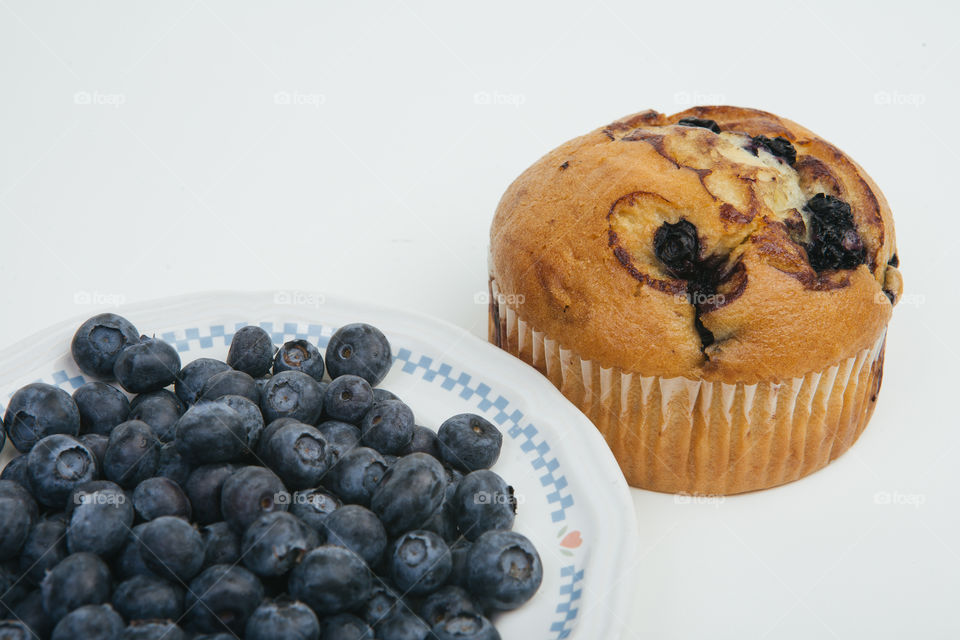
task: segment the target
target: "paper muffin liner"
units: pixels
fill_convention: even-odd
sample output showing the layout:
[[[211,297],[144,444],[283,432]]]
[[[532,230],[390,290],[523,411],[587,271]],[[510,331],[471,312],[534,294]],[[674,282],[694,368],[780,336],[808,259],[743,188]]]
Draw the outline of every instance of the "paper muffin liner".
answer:
[[[856,441],[872,414],[881,382],[886,331],[873,346],[822,370],[779,382],[732,383],[641,375],[598,365],[536,330],[512,308],[491,277],[489,340],[542,372],[571,401],[587,415],[605,437],[631,486],[663,492],[703,495],[727,495],[773,487],[799,479],[823,467],[843,453]]]

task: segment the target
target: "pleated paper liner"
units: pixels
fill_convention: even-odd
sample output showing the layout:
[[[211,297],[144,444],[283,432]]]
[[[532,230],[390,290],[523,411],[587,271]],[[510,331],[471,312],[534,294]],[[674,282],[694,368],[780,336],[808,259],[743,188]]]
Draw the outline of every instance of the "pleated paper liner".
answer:
[[[587,361],[529,325],[508,305],[491,278],[489,340],[543,372],[560,391],[589,417],[606,439],[631,486],[657,491],[703,495],[728,495],[772,487],[794,481],[824,467],[848,449],[863,431],[874,409],[882,377],[885,331],[873,346],[824,370],[786,381],[735,384],[633,374]]]

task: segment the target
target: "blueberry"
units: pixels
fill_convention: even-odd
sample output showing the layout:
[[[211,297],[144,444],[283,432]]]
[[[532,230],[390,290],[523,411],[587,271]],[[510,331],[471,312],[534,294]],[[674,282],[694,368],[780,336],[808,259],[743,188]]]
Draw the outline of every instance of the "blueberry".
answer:
[[[446,486],[441,504],[419,528],[437,533],[450,544],[460,538],[460,533],[456,523],[455,513],[453,508],[456,491],[460,480],[463,476],[460,472],[450,467],[444,467],[447,480]]]
[[[483,614],[479,607],[467,591],[461,587],[453,585],[448,585],[439,589],[425,598],[421,606],[420,612],[422,619],[433,627],[446,620],[463,613],[472,614]]]
[[[309,526],[318,531],[320,530],[323,522],[328,516],[341,506],[340,499],[321,489],[308,489],[296,492],[293,496],[290,511]]]
[[[263,376],[254,380],[258,395],[259,398],[262,399],[264,390],[266,386],[269,382],[273,375]],[[328,383],[323,382],[318,384],[322,386]]]
[[[201,399],[206,400],[215,400],[226,395],[240,395],[259,405],[261,398],[261,392],[256,380],[247,374],[239,371],[227,370],[213,375],[208,378],[202,388]]]
[[[258,405],[244,396],[232,395],[225,395],[214,401],[228,406],[236,411],[240,416],[245,436],[245,455],[251,453],[256,450],[264,427],[263,417]]]
[[[339,546],[349,549],[358,555],[371,567],[377,565],[387,545],[387,537],[385,529],[375,514],[365,507],[358,505],[345,505],[333,512],[323,521],[320,532],[324,544]]]
[[[513,489],[497,474],[489,470],[480,470],[468,474],[460,481],[453,502],[453,513],[459,530],[468,539],[473,541],[489,530],[507,530],[512,528],[516,512],[516,502]]]
[[[34,633],[28,625],[22,622],[14,620],[0,620],[0,639],[5,640],[33,640]]]
[[[77,406],[69,394],[55,386],[43,383],[31,383],[14,392],[6,409],[3,422],[8,438],[20,453],[28,453],[36,443],[43,438],[55,434],[78,435],[80,431],[80,416]]]
[[[434,532],[447,542],[451,543],[458,539],[460,535],[452,509],[449,509],[445,501],[427,520],[420,528],[428,531]]]
[[[437,460],[423,453],[414,453],[399,459],[384,475],[371,500],[371,508],[381,519],[388,533],[392,536],[417,528],[422,525],[443,502],[447,480],[445,471]]]
[[[60,518],[42,519],[33,526],[21,550],[19,557],[20,569],[25,579],[30,583],[36,585],[41,582],[47,570],[51,569],[69,554],[66,543],[66,537],[67,525]]]
[[[227,522],[217,522],[205,526],[200,530],[204,545],[204,567],[220,564],[236,564],[240,559],[240,539]]]
[[[384,402],[388,400],[401,400],[397,395],[386,389],[377,387],[373,389],[374,398],[374,402],[377,403]]]
[[[121,387],[130,393],[142,393],[159,390],[175,382],[181,363],[179,355],[174,347],[160,339],[143,337],[141,341],[124,349],[115,362],[114,374]]]
[[[283,481],[286,486],[295,489],[303,489],[318,486],[330,466],[330,457],[326,441],[320,432],[314,427],[303,424],[293,423],[284,426],[274,432],[261,451],[264,461]]]
[[[200,524],[208,524],[222,520],[221,503],[222,488],[225,482],[239,467],[229,463],[218,463],[198,467],[191,474],[183,486],[191,503],[194,520]]]
[[[344,502],[365,505],[369,505],[374,492],[387,470],[387,466],[382,456],[375,450],[365,447],[355,447],[343,456],[330,470],[324,478],[324,484]]]
[[[161,442],[168,442],[173,440],[175,436],[174,430],[177,422],[186,410],[186,406],[175,394],[168,390],[163,389],[136,396],[130,404],[130,410],[129,419],[142,421],[150,425],[156,435]]]
[[[445,619],[432,627],[435,640],[500,640],[500,636],[490,620],[477,613],[464,612]]]
[[[183,519],[170,516],[163,516],[145,523],[139,535],[139,547],[141,556],[145,565],[156,574],[170,580],[185,582],[197,575],[203,565],[205,551],[202,537],[195,527]]]
[[[406,606],[401,597],[384,580],[378,580],[373,587],[370,596],[362,608],[362,614],[365,621],[374,627],[398,610]]]
[[[0,480],[5,480],[14,482],[27,489],[31,488],[27,464],[29,459],[27,455],[22,454],[14,457],[4,466],[0,475]]]
[[[351,614],[345,613],[325,618],[322,623],[321,627],[322,629],[321,638],[334,638],[338,640],[374,640],[374,634],[373,629],[362,620]]]
[[[291,572],[288,585],[291,596],[306,603],[319,616],[326,616],[351,610],[361,605],[369,597],[372,586],[372,578],[369,570],[361,558],[349,550],[334,546],[320,546],[308,553],[298,565]]]
[[[696,227],[684,218],[675,223],[663,223],[654,234],[654,252],[658,260],[664,264],[671,275],[684,279],[692,279],[698,274],[700,245]]]
[[[863,242],[856,229],[850,205],[837,198],[820,193],[807,202],[805,208],[808,213],[811,231],[811,242],[806,246],[810,264],[817,272],[832,269],[852,269],[866,262],[866,251]]]
[[[243,562],[249,570],[262,577],[279,576],[284,575],[300,562],[307,552],[317,546],[317,532],[308,526],[295,516],[285,511],[277,511],[263,514],[251,523],[243,535],[241,543],[241,553]]]
[[[133,488],[139,483],[155,474],[159,461],[159,442],[150,426],[144,422],[132,420],[122,423],[113,429],[109,439],[103,463],[103,475],[125,488]]]
[[[270,371],[274,355],[274,346],[270,335],[263,329],[257,326],[245,326],[236,331],[232,337],[226,363],[236,370],[241,371],[255,378],[265,375]]]
[[[253,613],[247,622],[245,637],[249,640],[317,640],[320,636],[320,627],[318,619],[311,609],[302,603],[285,599],[264,601]],[[337,636],[323,636],[333,638]]]
[[[435,431],[423,426],[415,425],[413,429],[413,435],[410,443],[402,453],[405,455],[418,452],[425,453],[437,459],[441,459],[441,452],[438,435]]]
[[[474,542],[467,559],[468,571],[467,576],[468,588],[486,607],[501,610],[513,610],[528,601],[535,593],[542,582],[543,568],[540,557],[532,543],[524,535],[511,531],[487,531]]]
[[[451,466],[445,466],[444,469],[447,479],[447,485],[444,498],[444,505],[452,507],[455,494],[460,482],[464,476],[463,472]]]
[[[191,582],[185,599],[186,617],[190,625],[202,632],[213,633],[226,630],[238,635],[243,633],[247,620],[264,597],[264,588],[256,576],[240,566],[215,565],[206,569]]]
[[[20,578],[19,571],[19,567],[16,562],[12,562],[0,563],[0,619],[8,617],[10,609],[13,606],[21,599],[27,595],[29,591],[29,585]]]
[[[123,631],[122,640],[187,640],[188,636],[177,624],[169,620],[143,620],[133,622]]]
[[[264,418],[268,423],[286,416],[312,425],[317,423],[323,408],[323,396],[319,383],[308,375],[298,371],[286,371],[273,376],[266,384],[263,390],[261,404]]]
[[[70,553],[89,552],[105,557],[119,552],[125,544],[129,530],[133,523],[134,515],[133,508],[122,488],[112,483],[102,486],[98,486],[88,491],[82,486],[72,493],[72,511],[67,531],[67,544]]]
[[[7,640],[35,640],[49,637],[54,623],[43,608],[42,590],[34,589],[11,607],[11,615],[16,622],[6,621],[0,623],[0,638]],[[23,636],[17,635],[3,636],[4,632],[10,634],[14,633],[12,625],[21,625],[29,631]],[[17,632],[23,629],[18,628]]]
[[[390,565],[390,574],[394,582],[401,591],[414,595],[425,595],[434,591],[446,582],[452,569],[452,560],[449,547],[439,536],[432,532],[420,530],[403,533],[394,543],[391,550]]]
[[[262,455],[265,449],[265,445],[270,439],[274,433],[282,427],[291,424],[296,424],[301,425],[305,423],[293,418],[279,418],[268,423],[260,435],[257,450],[258,455]]]
[[[100,490],[105,490],[112,495],[118,485],[110,480],[102,479],[95,479],[83,483],[76,486],[71,492],[63,507],[63,511],[56,512],[56,516],[68,524],[75,509],[80,505],[86,503],[86,499],[87,495]]]
[[[204,385],[214,375],[232,370],[230,366],[224,362],[210,358],[198,358],[183,366],[175,382],[175,393],[185,405],[193,405],[200,399]]]
[[[38,506],[26,488],[14,482],[7,480],[0,480],[0,561],[5,561],[16,557],[21,550],[31,533],[37,520],[38,514]]]
[[[377,637],[381,640],[432,640],[429,626],[415,614],[404,608],[396,611],[378,624],[376,629]]]
[[[158,455],[158,463],[156,472],[156,476],[169,478],[182,487],[185,487],[187,481],[193,469],[193,468],[180,454],[176,447],[175,442],[169,442],[162,445],[159,450]]]
[[[85,482],[95,479],[97,475],[97,462],[92,452],[78,440],[70,436],[57,434],[45,437],[36,444],[28,455],[27,469],[34,498],[41,504],[56,509],[64,508],[68,497],[74,488]]]
[[[85,552],[69,555],[47,573],[41,584],[44,608],[53,620],[60,620],[70,612],[84,605],[105,603],[109,600],[111,588],[111,576],[108,566],[96,555]]]
[[[239,533],[244,532],[248,526],[262,514],[275,511],[288,511],[290,496],[280,478],[268,469],[255,466],[248,466],[240,469],[227,478],[223,485],[221,496],[221,510],[224,520]]]
[[[349,423],[357,423],[374,403],[373,391],[369,383],[364,379],[358,376],[346,374],[338,377],[331,381],[327,387],[324,397],[324,408],[325,414],[328,418]]]
[[[409,445],[413,438],[414,416],[409,406],[398,400],[390,400],[373,406],[364,416],[361,426],[361,441],[364,445],[375,449],[384,454],[396,455],[402,453]]]
[[[127,420],[130,410],[130,404],[126,396],[119,389],[102,382],[94,381],[86,383],[75,390],[72,397],[78,409],[81,423],[80,433],[94,433],[108,436],[115,426]]]
[[[179,452],[191,464],[204,464],[233,461],[241,458],[247,449],[247,435],[243,419],[239,413],[228,405],[217,402],[203,402],[193,406],[181,417],[176,426],[176,445]]]
[[[129,533],[126,541],[121,551],[115,559],[113,563],[115,575],[122,579],[128,579],[137,575],[145,575],[157,577],[145,564],[140,553],[139,544],[139,538],[143,531],[145,524],[140,524],[133,527]]]
[[[361,434],[359,428],[353,425],[335,420],[328,420],[319,424],[317,428],[327,441],[331,456],[331,464],[334,464],[348,452],[355,447],[359,445]]]
[[[386,337],[376,328],[367,324],[355,323],[343,326],[334,333],[327,346],[325,360],[330,377],[334,379],[345,374],[357,375],[367,380],[372,386],[376,386],[386,375],[392,366],[391,347]]]
[[[61,619],[52,630],[51,640],[75,640],[81,638],[85,640],[118,640],[123,632],[124,624],[119,614],[109,604],[88,604],[72,611]]]
[[[289,370],[296,370],[307,374],[319,382],[324,376],[324,364],[323,359],[317,347],[305,340],[297,339],[285,343],[276,354],[273,363],[273,374]]]
[[[180,587],[156,577],[144,575],[138,575],[124,581],[117,585],[112,598],[113,607],[127,620],[159,620],[163,619],[178,620],[184,613],[183,606],[184,590]]]
[[[98,470],[102,471],[107,447],[110,439],[106,436],[94,433],[88,433],[79,436],[78,440],[92,452],[96,461]]]
[[[451,585],[459,586],[465,589],[469,587],[468,578],[468,573],[469,567],[467,562],[473,543],[464,538],[460,538],[451,545],[452,569],[448,582]]]
[[[441,455],[446,463],[458,469],[468,472],[492,467],[499,457],[502,444],[502,434],[493,424],[479,415],[466,413],[456,415],[444,421],[438,431]]]
[[[795,149],[790,141],[786,138],[782,136],[778,136],[772,139],[762,135],[752,137],[750,146],[746,147],[756,156],[758,148],[766,148],[771,154],[784,160],[791,166],[795,165],[797,154]]]
[[[715,133],[719,134],[721,130],[718,124],[714,120],[691,117],[679,119],[677,124],[682,126],[702,128],[706,128]]]
[[[169,478],[159,476],[144,480],[133,490],[133,507],[140,518],[144,520],[152,520],[162,516],[175,516],[189,519],[192,512],[190,501],[181,486]]]
[[[112,313],[103,313],[90,318],[79,327],[71,341],[71,353],[80,370],[91,376],[104,379],[113,379],[116,360],[124,349],[139,342],[139,333],[132,323],[120,316]]]

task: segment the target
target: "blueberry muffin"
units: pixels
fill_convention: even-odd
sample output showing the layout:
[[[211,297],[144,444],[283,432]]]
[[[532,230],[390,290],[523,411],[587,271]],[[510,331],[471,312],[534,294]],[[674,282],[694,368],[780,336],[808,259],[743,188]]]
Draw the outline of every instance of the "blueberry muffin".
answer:
[[[650,110],[624,118],[559,146],[528,169],[505,191],[491,229],[490,340],[542,371],[602,431],[632,485],[657,491],[732,494],[780,485],[820,469],[852,445],[872,415],[881,381],[886,327],[902,290],[891,210],[879,189],[862,168],[836,147],[792,121],[755,109],[718,106],[693,108],[669,117]]]

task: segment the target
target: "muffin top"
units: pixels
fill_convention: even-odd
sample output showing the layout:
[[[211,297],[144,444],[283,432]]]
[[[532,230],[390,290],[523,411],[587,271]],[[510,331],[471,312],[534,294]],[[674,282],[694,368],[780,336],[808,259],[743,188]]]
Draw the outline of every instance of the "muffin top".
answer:
[[[764,111],[726,106],[694,107],[669,117],[651,110],[635,114],[565,143],[536,162],[512,183],[500,201],[491,231],[491,271],[505,302],[533,327],[585,359],[645,375],[745,382],[788,379],[820,370],[877,343],[902,292],[891,211],[883,195],[863,169],[833,145],[795,123]]]

